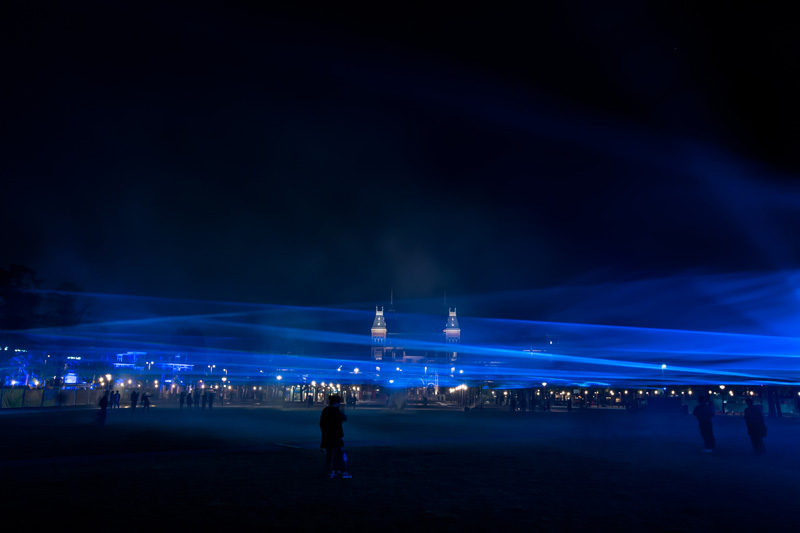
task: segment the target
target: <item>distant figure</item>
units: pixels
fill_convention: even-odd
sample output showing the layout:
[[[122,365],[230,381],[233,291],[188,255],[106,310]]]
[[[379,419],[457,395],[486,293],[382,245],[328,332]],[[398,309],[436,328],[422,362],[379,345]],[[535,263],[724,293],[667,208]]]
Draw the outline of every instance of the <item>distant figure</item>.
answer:
[[[120,408],[121,394],[119,391],[115,391],[113,400],[114,408],[118,409]]]
[[[215,398],[215,394],[213,391],[208,393],[208,408],[211,409],[212,409],[214,402]]]
[[[510,400],[510,409],[512,412],[516,412],[517,404],[516,395],[513,395]]]
[[[193,397],[191,393],[190,393],[186,395],[186,397],[187,409],[191,410],[193,406]]]
[[[186,401],[186,392],[182,390],[179,396],[179,408],[182,410]]]
[[[206,392],[205,391],[202,395],[201,399],[202,403],[202,409],[205,409],[208,401],[208,393]]]
[[[714,407],[711,405],[706,396],[702,395],[698,397],[698,403],[693,412],[698,422],[701,435],[704,441],[704,453],[711,453],[715,448],[715,439],[713,434],[712,419],[714,415]]]
[[[142,406],[144,411],[148,412],[151,404],[149,397],[151,395],[144,393],[142,395]]]
[[[195,409],[199,409],[200,408],[201,398],[201,394],[199,389],[195,389],[194,394],[194,405]]]
[[[314,404],[314,396],[311,394],[309,394],[307,398],[307,408],[312,408]]]
[[[326,465],[329,476],[332,480],[337,474],[346,479],[353,478],[348,472],[346,451],[344,449],[342,423],[347,420],[346,415],[340,411],[341,398],[337,395],[331,395],[328,400],[329,405],[322,410],[319,424],[322,434],[320,447],[326,449]]]
[[[101,426],[105,426],[107,414],[107,410],[109,405],[109,393],[110,392],[106,391],[103,396],[100,400],[98,404],[100,408],[98,415],[97,423]]]
[[[135,411],[138,401],[139,397],[139,393],[137,390],[133,390],[131,393],[130,399],[131,403],[131,409]]]
[[[746,403],[748,407],[744,410],[745,423],[756,455],[764,455],[765,449],[763,439],[767,434],[767,427],[766,427],[761,406],[754,406],[752,398],[746,398]]]
[[[572,400],[573,399],[569,398],[567,400],[567,412],[572,412]]]

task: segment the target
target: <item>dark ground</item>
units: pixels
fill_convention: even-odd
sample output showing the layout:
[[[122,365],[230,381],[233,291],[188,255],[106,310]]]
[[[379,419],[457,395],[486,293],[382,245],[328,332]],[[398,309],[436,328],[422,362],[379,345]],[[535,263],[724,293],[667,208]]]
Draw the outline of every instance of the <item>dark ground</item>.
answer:
[[[719,450],[711,455],[701,453],[702,443],[693,417],[686,415],[660,416],[611,411],[526,413],[424,410],[397,412],[373,409],[350,410],[345,435],[353,480],[328,479],[324,472],[324,456],[319,450],[318,409],[223,408],[189,412],[157,407],[147,413],[124,410],[109,413],[107,427],[93,425],[93,410],[0,411],[2,434],[2,509],[30,523],[57,526],[76,524],[118,531],[204,530],[209,527],[309,528],[352,526],[384,531],[499,531],[510,526],[549,531],[582,531],[637,525],[647,531],[744,531],[779,526],[795,531],[798,524],[800,419],[768,420],[767,457],[753,456],[742,418],[717,416],[714,421]]]

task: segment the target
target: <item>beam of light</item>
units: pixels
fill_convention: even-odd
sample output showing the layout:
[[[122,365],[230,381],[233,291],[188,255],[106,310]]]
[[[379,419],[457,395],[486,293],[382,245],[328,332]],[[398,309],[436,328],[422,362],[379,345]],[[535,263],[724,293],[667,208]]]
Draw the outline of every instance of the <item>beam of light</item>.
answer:
[[[190,361],[195,369],[185,375],[207,376],[209,365],[225,366],[230,383],[272,380],[279,374],[285,384],[335,381],[349,384],[370,383],[398,386],[456,386],[463,383],[536,387],[544,381],[553,386],[589,384],[666,386],[695,383],[722,384],[799,384],[800,376],[800,341],[795,324],[800,316],[798,292],[782,290],[799,279],[796,271],[758,275],[685,276],[602,285],[577,285],[548,290],[466,298],[460,308],[474,311],[459,316],[463,342],[454,345],[443,342],[444,316],[396,312],[386,317],[390,334],[387,344],[423,358],[424,365],[402,360],[370,361],[372,344],[370,330],[375,308],[360,310],[319,307],[293,307],[95,295],[102,320],[77,326],[5,332],[25,341],[32,352],[81,355],[83,363],[106,363],[118,353],[146,352],[151,374],[163,373],[171,360]],[[484,307],[508,309],[513,316],[530,306],[550,306],[554,317],[574,317],[571,321],[474,316]],[[392,337],[393,328],[402,323],[413,326],[406,336]],[[626,319],[603,324],[614,311]],[[456,351],[457,361],[446,361],[444,355]]]

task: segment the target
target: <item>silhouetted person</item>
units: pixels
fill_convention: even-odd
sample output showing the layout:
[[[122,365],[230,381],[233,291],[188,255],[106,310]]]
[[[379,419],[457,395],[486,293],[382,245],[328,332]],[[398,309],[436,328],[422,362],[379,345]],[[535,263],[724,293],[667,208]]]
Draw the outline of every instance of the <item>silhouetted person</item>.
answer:
[[[137,390],[133,390],[131,393],[130,399],[131,403],[131,409],[135,411],[138,401],[139,397],[139,393]]]
[[[309,394],[307,398],[307,408],[312,408],[314,404],[314,399],[313,395]]]
[[[149,408],[151,404],[149,397],[149,394],[145,393],[143,393],[142,398],[142,406],[144,411],[149,411]]]
[[[706,396],[702,395],[698,397],[698,403],[693,412],[698,422],[701,435],[704,441],[704,452],[711,453],[715,448],[715,439],[713,434],[712,419],[714,415],[714,407],[708,400]]]
[[[187,410],[188,409],[192,409],[193,405],[193,395],[190,393],[186,395]]]
[[[746,403],[748,407],[744,410],[744,414],[745,422],[754,450],[757,455],[761,455],[765,453],[765,449],[763,439],[767,433],[767,428],[765,424],[763,413],[761,406],[754,406],[752,398],[746,398]]]
[[[101,399],[100,399],[98,404],[100,408],[97,421],[98,425],[103,426],[106,424],[107,411],[109,404],[109,393],[110,392],[106,391]]]
[[[120,408],[121,394],[119,391],[115,391],[114,396],[114,408],[118,409]]]
[[[185,391],[181,391],[181,393],[179,395],[179,407],[181,410],[184,406],[186,399],[186,393]]]
[[[510,410],[513,412],[517,411],[516,410],[517,404],[516,395],[515,395],[511,397],[510,402]]]
[[[205,391],[202,395],[201,399],[202,403],[202,409],[205,409],[208,401],[208,393],[206,392]]]
[[[322,410],[319,424],[322,434],[320,447],[326,449],[326,466],[330,478],[334,478],[338,473],[343,478],[351,478],[352,476],[348,473],[346,453],[344,449],[342,423],[347,420],[346,415],[340,411],[341,398],[337,395],[331,395],[328,400],[330,404]]]
[[[195,409],[199,409],[200,408],[201,398],[200,394],[201,394],[199,389],[195,389],[194,394],[194,403]]]
[[[572,412],[572,402],[571,398],[568,398],[567,401],[567,412]]]
[[[215,393],[213,392],[209,392],[208,395],[208,408],[212,410],[213,406],[215,398]]]

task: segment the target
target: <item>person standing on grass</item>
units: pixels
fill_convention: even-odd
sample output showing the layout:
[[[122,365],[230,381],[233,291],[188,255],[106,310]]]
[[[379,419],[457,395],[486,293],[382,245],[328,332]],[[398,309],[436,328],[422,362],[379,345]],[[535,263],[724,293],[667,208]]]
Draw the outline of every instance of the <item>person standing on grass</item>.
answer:
[[[326,449],[326,463],[328,474],[331,479],[339,475],[343,478],[348,479],[353,477],[348,472],[347,457],[344,448],[342,423],[348,420],[346,415],[340,411],[341,397],[335,394],[328,397],[329,405],[322,410],[319,424],[322,435],[320,448]]]
[[[746,398],[746,403],[748,407],[744,409],[744,417],[746,426],[756,455],[764,455],[765,449],[763,439],[767,433],[767,428],[764,421],[763,412],[761,406],[754,406],[752,398]]]
[[[143,411],[148,412],[151,404],[148,393],[143,393],[142,398],[142,403]]]
[[[100,409],[97,422],[101,426],[105,426],[106,423],[107,411],[109,403],[109,392],[105,391],[104,395],[103,395],[98,404]]]
[[[139,393],[137,390],[133,390],[130,395],[131,407],[132,411],[135,411],[138,401],[139,397]]]
[[[704,453],[711,453],[715,448],[715,440],[713,432],[712,421],[714,414],[714,408],[706,396],[702,395],[698,397],[698,403],[693,412],[698,422],[701,435],[704,441]]]

